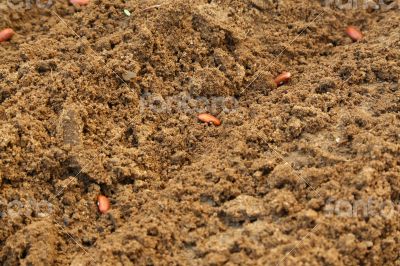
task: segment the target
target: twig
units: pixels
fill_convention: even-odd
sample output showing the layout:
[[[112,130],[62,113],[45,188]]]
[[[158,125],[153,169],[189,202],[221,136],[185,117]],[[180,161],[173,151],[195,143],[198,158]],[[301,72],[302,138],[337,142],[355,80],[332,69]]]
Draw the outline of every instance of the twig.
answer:
[[[140,12],[142,12],[153,8],[157,8],[162,6],[164,4],[158,4],[156,5],[150,6],[141,10]]]

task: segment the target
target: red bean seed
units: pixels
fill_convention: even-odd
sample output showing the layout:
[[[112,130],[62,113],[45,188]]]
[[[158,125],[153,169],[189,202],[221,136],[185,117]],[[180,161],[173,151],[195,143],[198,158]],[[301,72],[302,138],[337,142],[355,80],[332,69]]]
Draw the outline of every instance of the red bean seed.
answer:
[[[362,33],[355,27],[354,26],[350,26],[346,28],[346,32],[351,39],[356,42],[361,40],[363,37]]]
[[[216,126],[217,126],[221,125],[221,121],[217,118],[211,115],[206,113],[201,113],[203,114],[199,114],[198,117],[199,120],[206,123],[211,123],[215,125]]]
[[[81,6],[86,5],[90,2],[90,1],[91,0],[70,0],[70,3],[78,5],[83,5]]]
[[[0,42],[8,41],[15,33],[13,29],[9,28],[7,28],[1,31],[0,32]]]
[[[101,213],[106,213],[110,208],[110,203],[109,199],[105,196],[101,195],[98,196],[98,200],[97,202],[98,208]]]
[[[277,76],[274,80],[274,81],[278,87],[286,83],[290,80],[291,76],[291,73],[289,72],[283,72],[283,73]]]

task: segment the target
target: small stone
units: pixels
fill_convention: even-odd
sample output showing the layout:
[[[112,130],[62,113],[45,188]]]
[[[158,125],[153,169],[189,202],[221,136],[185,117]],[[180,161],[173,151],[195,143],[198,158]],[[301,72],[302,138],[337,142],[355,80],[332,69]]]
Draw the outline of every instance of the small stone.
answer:
[[[124,10],[125,15],[130,16],[131,16],[131,14],[129,10],[125,9]]]
[[[127,72],[123,73],[122,77],[125,81],[129,81],[137,76],[136,75],[134,72],[130,71],[125,71]]]

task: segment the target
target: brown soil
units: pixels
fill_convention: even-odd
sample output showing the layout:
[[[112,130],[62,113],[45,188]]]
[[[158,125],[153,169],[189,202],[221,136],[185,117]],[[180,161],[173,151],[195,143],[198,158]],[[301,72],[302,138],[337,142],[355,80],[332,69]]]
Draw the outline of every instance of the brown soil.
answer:
[[[400,10],[345,10],[323,6],[320,1],[206,0],[146,1],[94,0],[86,7],[78,8],[60,0],[50,8],[10,9],[4,0],[0,3],[0,28],[12,27],[17,33],[11,41],[0,44],[0,265],[356,265],[399,265],[400,231],[399,212],[390,215],[328,215],[329,200],[345,200],[351,204],[371,197],[380,202],[388,200],[396,204],[400,199],[400,95],[399,84],[400,62]],[[207,126],[196,120],[197,110],[184,110],[175,105],[167,112],[156,112],[151,108],[141,108],[140,101],[148,92],[167,98],[189,91],[196,106],[196,97],[233,97],[237,102],[232,111],[224,112],[218,107],[210,111],[223,121],[221,127]],[[347,25],[355,25],[364,33],[363,40],[354,44],[345,33]],[[111,199],[111,211],[100,215],[95,200],[100,193]],[[288,84],[277,88],[271,80],[284,71],[290,71],[294,77]],[[130,9],[131,17],[124,14],[123,9]],[[158,7],[146,8],[161,3]]]

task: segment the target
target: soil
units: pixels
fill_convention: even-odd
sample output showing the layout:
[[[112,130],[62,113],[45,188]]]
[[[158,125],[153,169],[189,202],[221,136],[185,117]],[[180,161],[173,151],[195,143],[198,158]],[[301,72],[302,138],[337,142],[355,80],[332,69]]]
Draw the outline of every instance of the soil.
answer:
[[[400,217],[397,207],[400,200],[400,97],[399,83],[400,63],[400,9],[380,10],[357,8],[346,10],[318,1],[232,0],[154,1],[92,0],[88,6],[76,7],[65,1],[55,1],[49,6],[16,6],[2,0],[0,4],[0,28],[12,27],[17,33],[11,40],[0,44],[0,265],[400,265]],[[210,112],[223,121],[221,126],[206,125],[197,120],[199,111]],[[101,193],[111,200],[111,208],[106,215],[97,211],[96,198]],[[346,211],[357,203],[371,200],[379,206],[364,213]],[[354,25],[362,31],[364,38],[355,43],[344,33],[347,25]],[[284,71],[292,72],[292,81],[277,88],[272,79]],[[220,105],[212,106],[204,100],[227,99],[233,103],[226,108]],[[392,202],[394,209],[391,215],[385,215],[381,202]],[[164,99],[174,99],[183,95],[191,96],[187,102],[164,103]],[[148,94],[162,100],[146,102]]]

